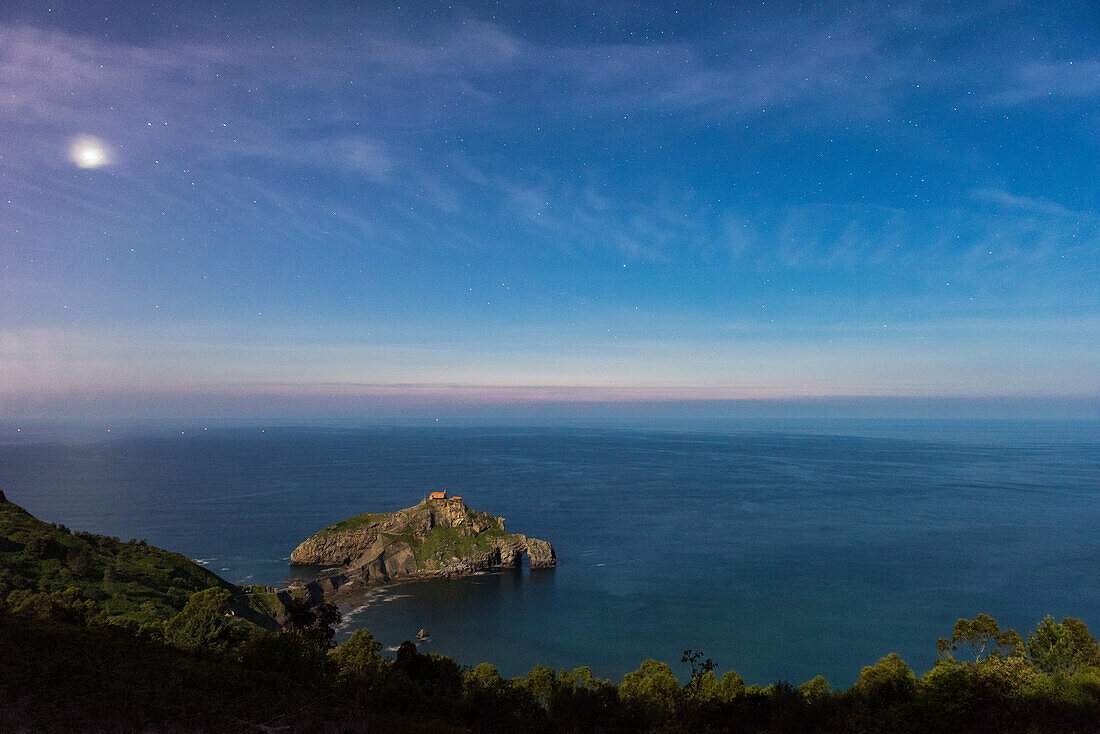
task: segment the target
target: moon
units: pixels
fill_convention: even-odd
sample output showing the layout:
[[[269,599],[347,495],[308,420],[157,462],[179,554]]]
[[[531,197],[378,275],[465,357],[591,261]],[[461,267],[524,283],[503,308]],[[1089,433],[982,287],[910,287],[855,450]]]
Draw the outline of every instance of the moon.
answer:
[[[70,159],[77,167],[86,169],[97,168],[111,163],[108,152],[103,142],[95,138],[83,136],[73,140],[70,146]]]

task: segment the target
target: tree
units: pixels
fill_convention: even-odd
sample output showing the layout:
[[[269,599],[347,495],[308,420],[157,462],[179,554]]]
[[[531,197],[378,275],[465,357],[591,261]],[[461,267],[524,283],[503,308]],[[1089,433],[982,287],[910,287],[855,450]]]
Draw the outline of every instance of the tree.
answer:
[[[348,640],[331,651],[330,655],[337,666],[341,678],[370,687],[379,684],[384,676],[387,662],[381,654],[381,645],[367,629],[361,629],[355,631]]]
[[[557,725],[565,730],[587,729],[594,722],[607,715],[617,701],[617,688],[611,681],[596,678],[589,667],[583,666],[568,672],[562,670],[558,676],[557,695],[551,704],[550,715]]]
[[[974,658],[974,663],[980,663],[987,653],[1001,656],[1013,654],[1022,649],[1022,639],[1018,633],[1010,629],[1001,631],[997,622],[989,615],[982,613],[969,620],[961,618],[956,622],[951,638],[942,638],[935,643],[937,651],[941,657],[951,657],[953,652],[959,649],[960,644],[965,644]]]
[[[1085,666],[1100,666],[1100,647],[1089,631],[1086,625],[1078,619],[1068,617],[1063,619],[1061,623],[1056,623],[1048,614],[1038,625],[1035,631],[1029,634],[1026,647],[1029,659],[1041,670],[1049,674],[1072,675]]]
[[[465,707],[470,717],[487,724],[487,729],[508,731],[518,729],[521,722],[529,725],[530,721],[538,718],[542,712],[538,711],[535,703],[522,687],[502,678],[497,668],[490,663],[484,662],[463,673],[463,686]]]
[[[683,652],[681,663],[690,663],[691,675],[689,682],[683,687],[690,700],[705,700],[711,696],[705,695],[717,690],[718,685],[714,672],[716,665],[713,660],[709,658],[703,659],[703,653],[688,649]]]
[[[435,709],[446,709],[461,699],[463,682],[462,672],[452,659],[441,655],[419,653],[414,642],[406,640],[399,646],[393,665],[393,670],[402,675],[418,689],[421,703],[429,704]]]
[[[579,691],[585,691],[594,693],[599,692],[605,692],[615,688],[613,684],[608,680],[596,678],[593,674],[590,666],[581,666],[567,673],[563,672],[563,676],[573,688]]]
[[[293,634],[284,633],[271,633],[262,630],[258,630],[236,649],[236,656],[241,663],[248,667],[277,674],[305,685],[318,685],[330,680],[335,666],[326,651],[313,642]]]
[[[909,698],[916,693],[917,683],[916,676],[904,661],[895,653],[891,653],[872,666],[864,667],[852,690],[864,698],[883,701],[902,700]]]
[[[340,622],[341,616],[336,606],[330,603],[324,603],[312,608],[308,601],[292,598],[284,604],[285,614],[283,630],[308,642],[314,643],[323,649],[331,649],[335,633],[334,627]]]
[[[521,682],[522,687],[532,698],[538,707],[544,710],[549,709],[559,686],[555,669],[542,665],[536,665]]]
[[[736,698],[743,695],[746,691],[745,683],[741,676],[735,671],[728,671],[722,677],[719,684],[718,696],[720,701],[727,703],[731,702]]]
[[[688,691],[691,700],[701,702],[720,702],[724,701],[722,694],[721,685],[714,671],[707,671],[694,680],[685,685],[685,691]],[[694,688],[693,692],[688,690],[694,683]]]
[[[205,650],[217,653],[222,653],[242,642],[250,635],[252,625],[237,617],[233,609],[231,592],[225,588],[213,587],[193,593],[183,609],[165,624],[164,633],[165,641],[176,647],[187,650]]]
[[[816,704],[829,698],[833,694],[833,690],[831,686],[823,676],[819,675],[812,679],[798,686],[798,690],[806,701],[811,704]]]
[[[504,686],[505,682],[494,665],[487,662],[483,662],[464,674],[464,684],[467,690],[495,691]]]
[[[1019,633],[1011,629],[1005,629],[998,637],[998,646],[996,650],[991,653],[991,657],[995,654],[1000,657],[1003,656],[1023,658],[1025,651],[1025,646],[1024,641]]]
[[[619,696],[624,702],[638,704],[654,714],[669,714],[675,710],[681,695],[681,687],[668,665],[657,660],[646,659],[636,671],[626,674],[619,688]]]

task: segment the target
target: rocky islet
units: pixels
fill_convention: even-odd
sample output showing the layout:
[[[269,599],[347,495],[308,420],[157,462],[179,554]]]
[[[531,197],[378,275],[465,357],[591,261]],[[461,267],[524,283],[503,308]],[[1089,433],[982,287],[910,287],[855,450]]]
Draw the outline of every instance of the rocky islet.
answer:
[[[467,575],[496,568],[518,567],[526,554],[533,569],[556,566],[556,553],[549,542],[506,531],[504,518],[471,509],[460,497],[447,497],[442,493],[436,493],[414,506],[391,513],[366,513],[332,525],[307,538],[290,555],[291,565],[328,566],[309,587],[312,596],[328,597],[378,585],[411,579]]]

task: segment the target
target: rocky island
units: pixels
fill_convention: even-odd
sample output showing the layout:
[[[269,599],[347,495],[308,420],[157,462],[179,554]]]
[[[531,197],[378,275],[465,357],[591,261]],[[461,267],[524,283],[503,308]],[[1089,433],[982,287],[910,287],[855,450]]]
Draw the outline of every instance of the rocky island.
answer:
[[[332,566],[310,585],[312,594],[332,595],[336,591],[345,592],[405,579],[464,575],[495,568],[518,567],[526,554],[532,568],[556,566],[556,556],[550,542],[504,531],[504,518],[473,510],[459,497],[447,497],[445,492],[435,492],[416,506],[389,513],[365,513],[324,528],[301,543],[291,554],[291,565]]]

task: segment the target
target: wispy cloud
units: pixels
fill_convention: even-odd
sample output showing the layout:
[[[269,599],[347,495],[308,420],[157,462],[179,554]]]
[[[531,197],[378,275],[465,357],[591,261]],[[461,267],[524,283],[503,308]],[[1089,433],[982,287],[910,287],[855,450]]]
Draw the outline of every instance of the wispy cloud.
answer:
[[[1003,191],[983,190],[971,193],[976,205],[958,205],[945,209],[839,206],[791,207],[777,217],[775,226],[755,235],[758,248],[746,247],[742,240],[737,245],[741,257],[756,257],[763,267],[768,262],[790,268],[900,271],[907,278],[921,278],[934,283],[953,279],[989,285],[1019,283],[1020,268],[1031,269],[1032,278],[1040,276],[1034,266],[1061,267],[1067,262],[1085,263],[1100,246],[1100,215],[1074,211],[1053,202],[1018,196]],[[771,241],[776,248],[769,256],[758,249]],[[1080,271],[1074,279],[1089,278],[1088,274]]]
[[[1015,195],[1006,191],[994,189],[976,189],[971,192],[971,196],[976,200],[994,204],[1009,210],[1021,211],[1058,218],[1097,218],[1097,213],[1075,212],[1059,204],[1045,199]]]
[[[992,100],[999,103],[1017,105],[1044,99],[1058,101],[1074,100],[1079,101],[1100,99],[1100,59],[1087,58],[1078,60],[1054,61],[1041,60],[1025,61],[1015,68],[1015,75],[1006,80],[1005,87],[992,95]]]
[[[1011,276],[1008,265],[1030,266],[1054,259],[1085,260],[1092,248],[1100,248],[1100,213],[1074,210],[1045,198],[1023,196],[999,189],[973,189],[968,196],[948,207],[890,206],[868,203],[774,204],[754,211],[705,199],[693,193],[658,187],[643,199],[634,199],[619,192],[608,196],[596,180],[580,186],[555,180],[551,172],[527,172],[527,179],[482,171],[471,160],[455,159],[451,168],[467,186],[484,192],[478,199],[499,203],[498,214],[513,221],[532,223],[531,233],[543,239],[545,247],[566,251],[609,249],[631,262],[683,262],[749,264],[763,272],[775,268],[833,270],[902,269],[940,280],[945,272],[963,273],[996,265],[1000,280]]]

